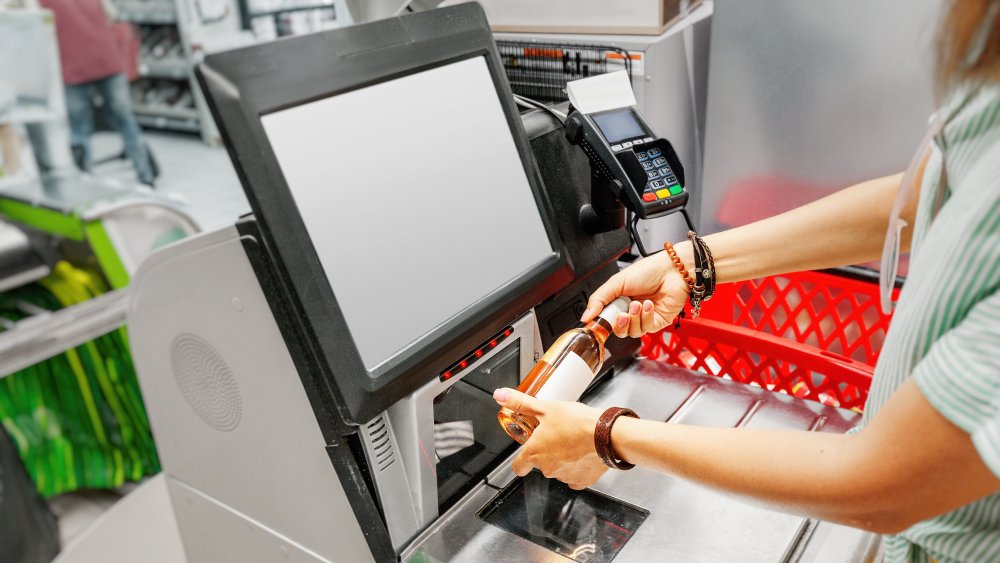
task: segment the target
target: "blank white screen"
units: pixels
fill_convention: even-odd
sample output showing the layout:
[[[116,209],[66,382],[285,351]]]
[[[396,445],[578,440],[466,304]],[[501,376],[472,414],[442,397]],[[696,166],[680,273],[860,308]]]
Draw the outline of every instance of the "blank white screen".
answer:
[[[477,57],[263,116],[261,121],[366,368],[372,370],[444,322],[554,254],[484,58]]]

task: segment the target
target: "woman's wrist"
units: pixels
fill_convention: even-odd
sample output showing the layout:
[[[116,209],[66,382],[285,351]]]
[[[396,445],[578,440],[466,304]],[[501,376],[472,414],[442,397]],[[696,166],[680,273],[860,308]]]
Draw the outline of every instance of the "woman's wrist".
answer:
[[[689,240],[685,240],[674,245],[674,248],[681,261],[688,272],[695,272],[695,265],[694,254],[691,241]]]
[[[621,419],[628,418],[638,419],[638,414],[626,407],[610,407],[601,414],[595,427],[594,435],[595,449],[599,457],[605,465],[615,469],[626,470],[632,469],[634,466],[616,455],[612,438],[612,433],[614,428]]]
[[[620,417],[612,427],[610,440],[612,454],[619,460],[635,465],[635,456],[629,451],[628,442],[628,437],[630,433],[630,429],[642,421],[641,419],[626,417]]]

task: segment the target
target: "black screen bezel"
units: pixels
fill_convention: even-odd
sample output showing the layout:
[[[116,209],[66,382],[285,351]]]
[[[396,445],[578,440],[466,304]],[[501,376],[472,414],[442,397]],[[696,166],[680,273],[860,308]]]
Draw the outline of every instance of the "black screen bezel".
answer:
[[[339,414],[346,424],[365,424],[396,401],[434,377],[455,358],[559,289],[572,279],[572,269],[554,223],[552,207],[547,198],[485,16],[479,4],[471,3],[454,7],[268,43],[206,57],[196,71],[247,196],[271,259],[285,276],[290,295],[303,324]],[[420,341],[371,370],[364,366],[341,311],[261,123],[261,116],[477,56],[485,58],[554,253],[534,270],[511,281],[429,333]],[[366,211],[377,221],[377,205]],[[405,245],[405,232],[400,233],[400,243]]]

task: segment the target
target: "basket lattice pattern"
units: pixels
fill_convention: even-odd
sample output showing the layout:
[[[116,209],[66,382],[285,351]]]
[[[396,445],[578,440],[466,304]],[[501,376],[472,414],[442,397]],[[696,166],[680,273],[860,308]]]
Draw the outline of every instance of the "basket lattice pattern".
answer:
[[[862,410],[867,398],[871,377],[891,319],[879,309],[878,284],[822,272],[804,272],[720,286],[716,296],[703,309],[704,317],[696,321],[685,321],[679,330],[670,329],[643,337],[642,355],[652,359],[838,407]]]

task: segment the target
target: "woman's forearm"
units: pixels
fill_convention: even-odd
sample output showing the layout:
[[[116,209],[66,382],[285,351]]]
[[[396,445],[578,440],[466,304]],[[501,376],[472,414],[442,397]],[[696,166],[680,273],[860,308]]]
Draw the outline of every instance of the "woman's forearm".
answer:
[[[943,417],[924,397],[912,377],[898,389],[864,430],[853,436],[816,432],[698,427],[626,418],[617,419],[612,432],[612,447],[620,459],[669,473],[779,509],[883,533],[895,533],[933,515],[942,514],[1000,490],[1000,479],[986,466],[968,434]]]
[[[854,514],[858,499],[854,493],[858,488],[848,480],[851,473],[845,465],[850,459],[842,449],[850,437],[838,434],[772,430],[715,428],[669,424],[654,421],[620,418],[614,426],[612,440],[616,454],[626,461],[668,473],[768,505],[782,511],[802,514],[862,527],[870,527]]]
[[[719,283],[733,282],[796,271],[827,268],[870,261],[879,257],[893,204],[903,175],[898,174],[861,183],[801,207],[774,217],[704,237],[713,254]],[[688,241],[676,245],[678,254],[687,265],[693,267],[692,250]]]

